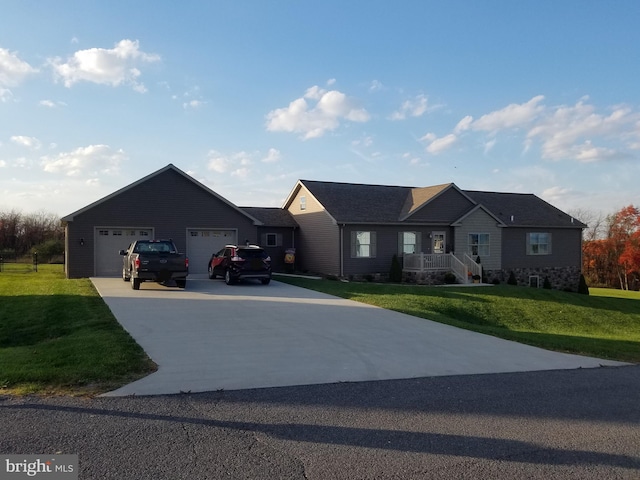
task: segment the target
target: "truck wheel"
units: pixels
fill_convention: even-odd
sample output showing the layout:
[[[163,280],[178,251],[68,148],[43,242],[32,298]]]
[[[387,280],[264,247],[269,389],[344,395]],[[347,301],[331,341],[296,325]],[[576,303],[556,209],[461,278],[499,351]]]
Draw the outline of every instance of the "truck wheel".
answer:
[[[131,277],[130,280],[132,289],[137,290],[139,290],[141,282],[142,281],[138,278]]]
[[[268,285],[270,283],[270,279],[268,278],[264,279],[261,280],[261,281],[263,285]]]
[[[127,274],[126,269],[123,265],[122,272],[122,277],[123,281],[127,282],[131,279],[130,278]]]
[[[217,274],[213,273],[213,269],[210,264],[208,268],[208,275],[209,279],[215,279]]]
[[[226,270],[225,275],[225,282],[227,285],[231,285],[234,283],[235,283],[233,278],[231,275],[230,270]]]
[[[180,288],[185,288],[186,286],[186,279],[177,279],[176,282],[177,287]]]

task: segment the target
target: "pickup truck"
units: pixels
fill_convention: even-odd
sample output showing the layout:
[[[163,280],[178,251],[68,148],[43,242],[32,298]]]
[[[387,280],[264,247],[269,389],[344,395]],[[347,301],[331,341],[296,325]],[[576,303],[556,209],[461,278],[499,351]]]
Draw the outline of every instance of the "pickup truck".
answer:
[[[124,281],[130,281],[132,289],[138,290],[143,281],[154,281],[160,283],[174,280],[179,288],[185,288],[188,271],[188,258],[183,254],[178,252],[172,240],[138,240],[130,244],[127,250],[119,250],[123,258],[122,277]]]

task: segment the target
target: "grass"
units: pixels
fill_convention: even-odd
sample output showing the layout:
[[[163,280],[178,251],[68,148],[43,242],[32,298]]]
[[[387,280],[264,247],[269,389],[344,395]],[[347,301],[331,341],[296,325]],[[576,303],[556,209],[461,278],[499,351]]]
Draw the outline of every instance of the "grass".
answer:
[[[62,265],[38,265],[38,272],[19,264],[4,264],[0,277],[0,393],[77,394],[94,394],[110,390],[141,377],[155,370],[155,365],[125,330],[121,327],[95,289],[89,279],[65,279]]]
[[[591,295],[504,285],[471,287],[432,287],[389,284],[359,283],[289,277],[276,277],[281,281],[330,294],[462,328],[548,349],[597,357],[630,362],[640,362],[640,293],[603,289],[590,289]]]

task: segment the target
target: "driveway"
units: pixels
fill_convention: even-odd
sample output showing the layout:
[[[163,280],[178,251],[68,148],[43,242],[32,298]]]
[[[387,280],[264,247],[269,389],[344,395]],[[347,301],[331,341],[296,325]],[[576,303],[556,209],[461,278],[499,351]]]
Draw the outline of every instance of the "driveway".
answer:
[[[553,352],[492,337],[273,281],[269,286],[253,283],[228,286],[223,281],[189,277],[186,289],[169,288],[153,283],[143,283],[139,291],[133,291],[129,284],[115,278],[92,278],[93,283],[117,319],[159,366],[157,372],[105,395],[108,396],[147,395],[347,382],[414,378],[421,377],[588,368],[623,365],[617,362]]]

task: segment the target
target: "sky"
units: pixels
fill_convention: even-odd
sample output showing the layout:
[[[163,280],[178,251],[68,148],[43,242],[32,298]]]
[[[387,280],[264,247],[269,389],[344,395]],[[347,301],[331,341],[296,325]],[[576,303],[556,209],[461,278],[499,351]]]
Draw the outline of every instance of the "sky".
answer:
[[[637,0],[598,1],[590,0],[536,1],[324,0],[129,1],[3,0],[0,6],[0,211],[45,212],[66,216],[172,163],[237,206],[280,207],[299,179],[418,187],[454,183],[463,190],[533,193],[565,211],[584,210],[609,214],[631,204],[640,206],[640,4]]]

